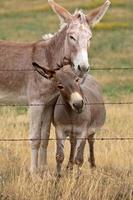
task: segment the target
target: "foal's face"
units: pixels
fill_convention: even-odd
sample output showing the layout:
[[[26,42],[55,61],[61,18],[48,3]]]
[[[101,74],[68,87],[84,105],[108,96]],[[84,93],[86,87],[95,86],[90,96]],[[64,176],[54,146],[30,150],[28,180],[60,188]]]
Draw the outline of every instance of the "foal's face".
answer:
[[[72,110],[79,113],[82,112],[84,103],[83,101],[82,92],[80,87],[79,78],[72,70],[72,67],[69,65],[64,66],[60,67],[59,66],[55,69],[49,70],[51,69],[44,68],[40,66],[36,63],[32,63],[36,71],[42,76],[46,78],[51,80],[58,89],[65,102],[71,106]]]
[[[57,70],[55,76],[54,74],[54,79],[56,83],[57,87],[59,90],[61,95],[66,103],[69,104],[74,111],[79,113],[82,112],[83,108],[83,104],[84,104],[81,90],[80,88],[79,79],[73,72],[71,68],[71,66],[64,66],[63,68],[58,71]]]

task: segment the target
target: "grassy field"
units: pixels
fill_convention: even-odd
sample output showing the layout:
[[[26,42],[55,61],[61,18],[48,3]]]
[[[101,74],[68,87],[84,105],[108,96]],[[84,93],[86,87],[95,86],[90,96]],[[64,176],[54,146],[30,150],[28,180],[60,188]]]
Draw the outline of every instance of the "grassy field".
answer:
[[[66,158],[63,167],[63,176],[58,184],[54,176],[55,166],[55,142],[50,142],[48,151],[49,153],[49,168],[53,178],[40,180],[33,182],[28,171],[30,163],[30,151],[29,144],[25,142],[11,143],[0,143],[0,200],[58,200],[113,200],[133,200],[133,141],[97,141],[95,145],[95,150],[97,169],[93,171],[90,170],[87,160],[88,150],[86,146],[85,155],[85,162],[82,170],[82,174],[78,180],[74,177],[76,175],[68,176],[65,171],[65,168],[68,157],[68,151],[65,151]],[[89,54],[91,66],[96,68],[105,67],[133,67],[133,61],[133,4],[133,0],[112,0],[112,7],[102,21],[93,31],[93,38]],[[6,40],[25,41],[32,41],[39,40],[43,34],[57,31],[59,23],[58,19],[50,9],[46,0],[0,0],[0,39]],[[102,85],[104,94],[105,101],[132,101],[133,97],[133,70],[113,70],[109,71],[90,71]],[[104,130],[97,133],[98,137],[102,136],[109,137],[133,137],[133,105],[106,105],[107,113],[107,118]],[[28,120],[27,109],[19,108],[6,108],[0,108],[0,138],[27,138],[29,125]],[[86,11],[99,5],[103,0],[75,0],[71,1],[57,0],[73,12],[77,8],[82,8]],[[54,128],[51,129],[51,137],[54,137]],[[69,148],[69,143],[66,141],[66,148]]]

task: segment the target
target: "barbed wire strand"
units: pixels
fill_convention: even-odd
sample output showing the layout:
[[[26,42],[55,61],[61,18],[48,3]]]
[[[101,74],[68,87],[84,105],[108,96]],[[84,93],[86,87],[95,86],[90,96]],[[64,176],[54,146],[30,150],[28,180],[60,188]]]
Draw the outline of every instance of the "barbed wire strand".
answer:
[[[131,67],[123,67],[125,68],[115,67],[106,68],[102,68],[98,67],[100,68],[93,68],[89,71],[93,70],[96,71],[101,71],[99,70],[103,71],[106,70],[104,71],[117,70],[133,70],[133,68]]]
[[[104,68],[100,67],[102,68],[98,67],[100,68],[91,68],[90,72],[91,71],[102,71],[106,70],[104,71],[117,70],[133,70],[133,67],[122,67],[124,68],[120,67],[110,67],[106,68],[102,67]],[[27,72],[25,71],[31,72],[36,70],[32,69],[9,69],[11,70],[7,69],[0,69],[0,72],[9,72],[7,71],[12,72],[10,71],[15,72],[21,72],[19,71],[23,72]]]
[[[56,104],[51,104],[47,103],[49,104],[45,103],[47,104],[41,103],[43,104],[0,104],[0,107],[5,107],[3,106],[12,107],[16,107],[14,106],[19,107],[20,106],[21,107],[32,106],[30,107],[35,106],[47,106],[54,105]],[[133,104],[132,100],[131,102],[110,102],[100,103],[102,102],[96,103],[85,103],[85,105],[133,105]],[[57,103],[56,105],[60,106],[65,104],[61,104]]]
[[[42,139],[30,139],[26,138],[12,139],[13,138],[8,139],[4,138],[6,139],[0,139],[0,142],[21,142],[25,141],[23,142],[34,141],[55,141],[64,140],[68,140],[69,142],[70,138],[58,138],[60,139],[56,138]],[[124,137],[115,137],[117,138],[113,137],[112,138],[106,137],[98,137],[100,138],[89,139],[90,141],[127,141],[125,140],[130,141],[128,140],[132,141],[131,140],[133,141],[133,137],[126,137],[128,138]],[[87,139],[89,138],[76,138],[76,140],[89,140]]]

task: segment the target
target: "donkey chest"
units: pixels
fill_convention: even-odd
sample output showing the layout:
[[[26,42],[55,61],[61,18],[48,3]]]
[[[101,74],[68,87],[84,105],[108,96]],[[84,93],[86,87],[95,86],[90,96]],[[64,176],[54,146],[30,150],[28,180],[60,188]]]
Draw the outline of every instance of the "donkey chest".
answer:
[[[90,123],[91,119],[90,109],[87,106],[82,113],[77,113],[71,110],[72,109],[68,110],[67,110],[66,106],[60,102],[58,100],[57,103],[55,107],[54,114],[54,118],[55,124],[58,124],[66,126],[70,127],[68,126],[79,127],[77,128],[81,127],[85,126],[85,125]]]
[[[66,137],[70,137],[71,138],[73,136],[79,136],[83,133],[81,132],[85,132],[83,131],[86,130],[86,127],[83,128],[82,126],[73,126],[69,124],[70,125],[66,125],[60,124],[62,125],[58,125],[57,132],[57,134],[60,134],[60,130],[58,133],[58,127],[60,129],[64,136],[65,134]]]

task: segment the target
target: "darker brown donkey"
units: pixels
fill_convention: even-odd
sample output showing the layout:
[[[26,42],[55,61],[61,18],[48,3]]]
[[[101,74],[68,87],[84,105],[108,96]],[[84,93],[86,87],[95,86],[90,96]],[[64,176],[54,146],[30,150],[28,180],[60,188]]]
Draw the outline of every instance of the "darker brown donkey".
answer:
[[[55,127],[56,132],[57,146],[56,156],[57,166],[57,170],[56,172],[59,177],[61,174],[61,169],[62,163],[64,159],[64,144],[67,137],[70,137],[71,149],[70,156],[68,166],[68,168],[72,169],[75,163],[78,167],[78,168],[82,166],[83,162],[83,155],[86,139],[88,140],[90,151],[90,156],[89,161],[91,167],[95,167],[94,146],[94,142],[93,138],[97,129],[101,128],[105,121],[106,113],[101,90],[100,86],[94,78],[90,75],[86,75],[86,77],[82,78],[77,77],[72,70],[70,65],[63,66],[61,69],[57,68],[56,70],[52,70],[44,69],[37,65],[38,64],[33,63],[34,66],[39,73],[43,76],[52,80],[54,84],[60,91],[60,96],[59,96],[55,106],[53,119],[53,123]]]

